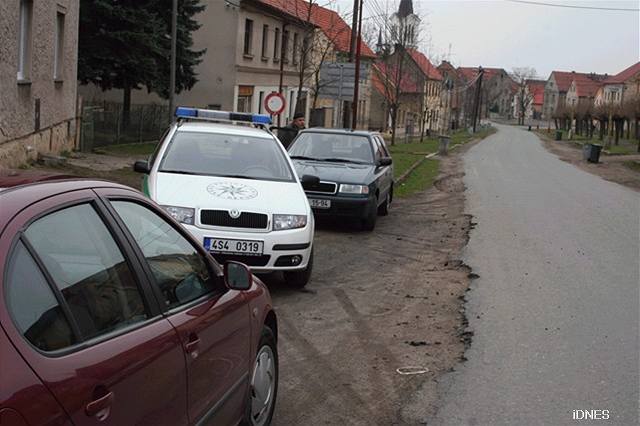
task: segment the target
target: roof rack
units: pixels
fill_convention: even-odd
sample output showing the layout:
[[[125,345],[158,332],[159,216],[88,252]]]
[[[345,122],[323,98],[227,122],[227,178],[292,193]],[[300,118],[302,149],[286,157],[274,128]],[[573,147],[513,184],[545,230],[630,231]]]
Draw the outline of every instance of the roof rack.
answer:
[[[176,107],[175,115],[178,119],[187,120],[216,121],[241,122],[264,126],[272,123],[271,116],[264,114],[242,113],[186,107]]]

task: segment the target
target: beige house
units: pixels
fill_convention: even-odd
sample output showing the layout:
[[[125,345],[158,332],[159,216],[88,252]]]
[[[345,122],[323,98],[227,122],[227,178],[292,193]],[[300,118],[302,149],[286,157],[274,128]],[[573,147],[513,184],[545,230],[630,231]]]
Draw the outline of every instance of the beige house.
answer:
[[[0,101],[0,167],[15,167],[37,157],[37,153],[56,153],[74,148],[76,129],[76,97],[78,21],[79,0],[1,0],[0,5]]]
[[[625,100],[640,97],[640,61],[617,74],[609,77],[605,79],[595,95],[595,105],[599,106],[607,104],[612,104],[617,105],[622,104]]]
[[[287,8],[292,3],[279,0],[203,0],[206,9],[195,17],[202,27],[193,34],[194,50],[207,49],[203,59],[196,69],[198,81],[191,90],[176,95],[176,104],[216,109],[262,113],[266,113],[263,105],[265,97],[272,92],[278,92],[282,80],[282,93],[286,100],[286,108],[281,117],[281,125],[290,121],[296,109],[296,102],[299,85],[300,53],[305,35],[315,27],[296,15],[296,10]],[[122,90],[103,91],[92,85],[79,88],[85,101],[106,101],[121,102]],[[132,103],[137,104],[168,102],[154,94],[148,94],[146,90],[132,91]],[[308,99],[308,87],[302,87],[303,97]],[[310,107],[307,102],[301,108],[307,115]]]

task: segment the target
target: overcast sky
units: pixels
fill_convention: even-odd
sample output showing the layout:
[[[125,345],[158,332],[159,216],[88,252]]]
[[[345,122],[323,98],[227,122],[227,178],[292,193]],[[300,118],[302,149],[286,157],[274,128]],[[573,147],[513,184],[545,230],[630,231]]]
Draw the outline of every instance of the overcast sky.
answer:
[[[413,0],[415,10],[423,19],[431,43],[424,43],[421,49],[431,57],[439,59],[447,56],[451,43],[451,61],[457,66],[487,66],[504,68],[508,71],[515,67],[527,66],[535,68],[539,76],[546,79],[552,70],[606,73],[615,74],[640,60],[640,12],[593,10],[534,5],[497,0]],[[640,9],[640,0],[622,1],[596,1],[532,0],[530,1],[576,6]],[[365,19],[373,14],[377,5],[381,8],[396,6],[400,0],[364,0]],[[351,13],[354,0],[319,0],[320,4],[329,4],[333,9],[339,8],[342,15]],[[365,22],[374,23],[376,18],[369,18]]]

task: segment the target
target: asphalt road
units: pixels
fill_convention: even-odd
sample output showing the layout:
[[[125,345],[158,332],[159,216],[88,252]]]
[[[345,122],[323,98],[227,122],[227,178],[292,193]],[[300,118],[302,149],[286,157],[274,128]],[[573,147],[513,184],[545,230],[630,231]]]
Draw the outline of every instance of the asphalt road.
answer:
[[[473,281],[468,297],[467,310],[470,326],[475,332],[472,345],[466,354],[468,360],[440,382],[442,404],[437,416],[428,424],[463,425],[514,425],[639,424],[639,263],[640,194],[580,170],[548,153],[534,134],[514,127],[499,126],[499,132],[472,148],[465,156],[467,208],[477,225],[471,233],[464,260],[481,277]],[[573,420],[573,410],[608,410],[608,420]]]

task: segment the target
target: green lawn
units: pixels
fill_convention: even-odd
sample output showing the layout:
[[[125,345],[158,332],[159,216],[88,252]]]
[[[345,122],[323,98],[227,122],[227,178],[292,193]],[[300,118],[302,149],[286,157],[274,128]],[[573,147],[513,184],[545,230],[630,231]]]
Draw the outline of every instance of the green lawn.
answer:
[[[102,153],[110,155],[132,157],[136,156],[141,158],[150,156],[157,146],[157,142],[145,142],[143,143],[121,144],[105,146],[100,148],[96,148],[94,151],[98,153]]]
[[[635,171],[640,173],[640,162],[636,161],[627,161],[623,163],[625,166]]]
[[[409,177],[394,190],[396,196],[401,197],[405,197],[424,190],[432,185],[438,174],[439,166],[439,161],[434,159],[427,159],[410,174]]]

